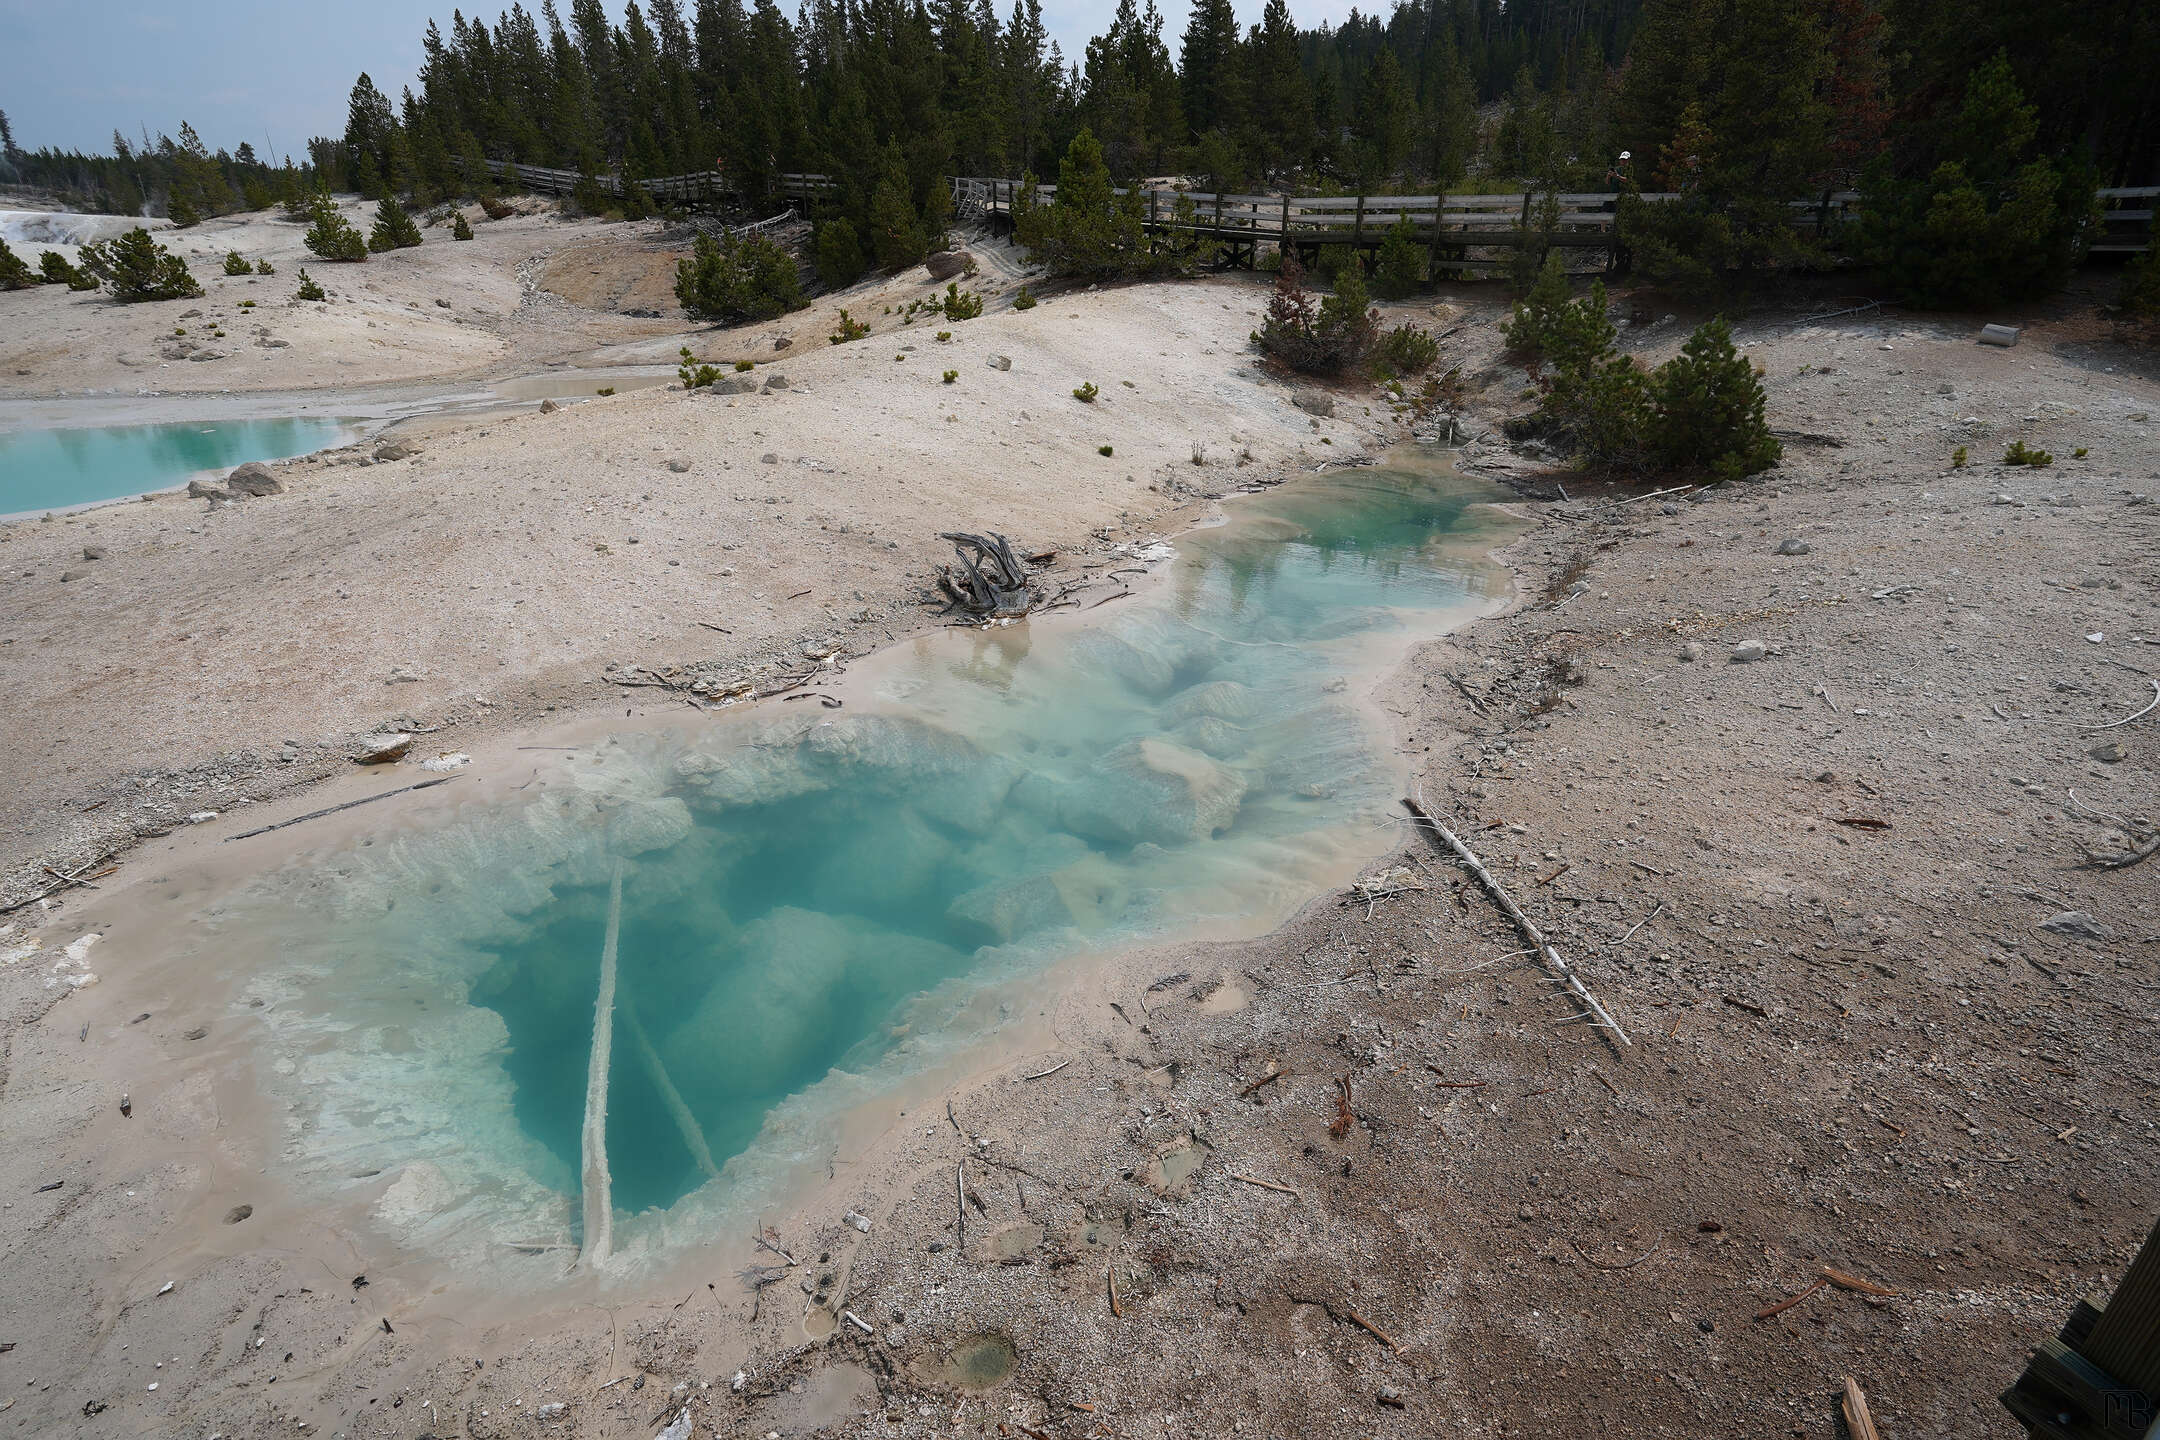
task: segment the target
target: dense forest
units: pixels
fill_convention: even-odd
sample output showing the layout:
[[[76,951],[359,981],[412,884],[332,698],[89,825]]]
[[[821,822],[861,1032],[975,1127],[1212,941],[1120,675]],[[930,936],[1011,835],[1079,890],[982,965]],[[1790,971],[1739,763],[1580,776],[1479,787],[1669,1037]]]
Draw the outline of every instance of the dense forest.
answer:
[[[644,208],[638,178],[718,168],[754,209],[770,208],[782,173],[818,172],[837,181],[823,226],[845,221],[849,247],[889,263],[942,231],[952,173],[1053,176],[1075,135],[1091,132],[1114,178],[1182,175],[1205,187],[1420,191],[1475,187],[1679,191],[1685,203],[1639,208],[1625,226],[1652,277],[1701,286],[1810,259],[1782,221],[1785,203],[1855,186],[1867,196],[1870,255],[1895,273],[1944,264],[1974,275],[1935,286],[1949,298],[1981,298],[1999,286],[1980,273],[2029,266],[2058,275],[2098,184],[2152,183],[2160,161],[2160,7],[2121,0],[1405,0],[1384,18],[1354,12],[1341,26],[1299,29],[1284,0],[1268,0],[1259,23],[1241,28],[1229,0],[1197,0],[1183,35],[1167,36],[1154,0],[1121,0],[1109,28],[1071,57],[1047,37],[1039,0],[1016,0],[1002,17],[988,0],[806,0],[792,18],[769,0],[632,0],[616,24],[597,0],[543,1],[537,16],[516,4],[491,24],[453,12],[447,33],[431,22],[417,88],[391,100],[364,73],[352,89],[345,134],[311,142],[308,165],[272,168],[247,150],[209,155],[191,129],[99,156],[6,150],[13,177],[107,209],[215,213],[317,184],[433,200],[469,190],[483,156],[623,176],[618,209]]]

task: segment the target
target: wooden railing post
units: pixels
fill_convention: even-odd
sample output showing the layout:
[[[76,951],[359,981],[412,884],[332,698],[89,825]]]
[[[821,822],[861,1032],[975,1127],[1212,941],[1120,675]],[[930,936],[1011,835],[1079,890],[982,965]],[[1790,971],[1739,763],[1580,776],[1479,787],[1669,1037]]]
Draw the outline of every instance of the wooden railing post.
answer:
[[[2098,1440],[2148,1435],[2160,1410],[2160,1282],[2160,1223],[2156,1223],[2105,1305],[2081,1300],[2057,1338],[2040,1340],[2021,1378],[1999,1398],[2032,1436]]]
[[[1353,236],[1353,250],[1357,249],[1362,243],[1362,235],[1363,217],[1365,206],[1365,196],[1361,193],[1357,198]]]
[[[1441,223],[1445,200],[1445,194],[1443,189],[1435,191],[1431,236],[1428,253],[1428,267],[1427,280],[1429,284],[1437,282],[1441,235]]]

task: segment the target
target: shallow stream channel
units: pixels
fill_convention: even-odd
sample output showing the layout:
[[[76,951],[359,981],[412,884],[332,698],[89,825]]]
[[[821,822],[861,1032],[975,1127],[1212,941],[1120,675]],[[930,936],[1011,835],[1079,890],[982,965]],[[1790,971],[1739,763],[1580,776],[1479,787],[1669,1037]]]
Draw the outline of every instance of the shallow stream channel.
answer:
[[[545,757],[533,779],[399,822],[387,806],[244,884],[194,921],[182,946],[260,1026],[252,1068],[278,1128],[276,1168],[324,1202],[365,1207],[390,1239],[455,1267],[560,1281],[567,1251],[634,1275],[821,1182],[850,1116],[929,1074],[980,1070],[1069,965],[1166,940],[1260,934],[1394,845],[1405,761],[1374,692],[1414,645],[1498,604],[1508,578],[1487,556],[1519,530],[1496,490],[1411,451],[1234,500],[1220,522],[1188,533],[1121,602],[1011,625],[937,630],[855,663],[832,696],[606,734]]]

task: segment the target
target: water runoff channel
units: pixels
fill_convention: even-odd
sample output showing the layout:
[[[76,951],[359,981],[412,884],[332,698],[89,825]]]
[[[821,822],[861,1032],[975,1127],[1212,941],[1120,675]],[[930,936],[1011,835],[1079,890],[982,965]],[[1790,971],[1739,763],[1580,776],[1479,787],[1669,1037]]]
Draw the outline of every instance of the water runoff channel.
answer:
[[[654,1271],[683,1249],[743,1229],[823,1179],[850,1116],[931,1073],[965,1073],[1040,1004],[1059,967],[1177,938],[1260,934],[1391,847],[1404,768],[1372,693],[1415,644],[1495,605],[1508,581],[1488,553],[1519,529],[1493,488],[1401,451],[1380,466],[1310,476],[1234,503],[1222,523],[1184,535],[1152,581],[1120,605],[1005,626],[935,630],[854,665],[843,710],[772,702],[673,726],[616,730],[549,757],[531,784],[440,807],[428,822],[370,818],[243,882],[183,927],[176,956],[259,1021],[256,1075],[289,1180],[326,1203],[363,1207],[391,1242],[502,1285],[562,1283],[566,1261],[613,1278]]]

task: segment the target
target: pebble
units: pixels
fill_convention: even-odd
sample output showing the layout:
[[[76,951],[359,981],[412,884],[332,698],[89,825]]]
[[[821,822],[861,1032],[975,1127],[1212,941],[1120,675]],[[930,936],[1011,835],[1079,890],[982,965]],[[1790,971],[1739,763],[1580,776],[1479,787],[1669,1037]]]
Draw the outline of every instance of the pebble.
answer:
[[[1768,654],[1768,649],[1764,642],[1757,640],[1747,640],[1735,645],[1731,652],[1731,661],[1735,663],[1750,663],[1762,660]]]
[[[1803,556],[1811,553],[1811,545],[1806,540],[1795,537],[1788,537],[1779,543],[1776,553],[1783,556]]]
[[[690,462],[680,459],[672,459],[667,462],[667,469],[673,473],[679,474],[688,472],[691,467]]]
[[[107,558],[108,554],[106,547],[99,545],[86,545],[83,549],[83,560],[88,561],[98,561]]]
[[[1679,653],[1679,658],[1684,662],[1692,662],[1700,659],[1704,649],[1699,643],[1691,641],[1683,645]]]
[[[770,465],[774,465],[778,463],[778,458],[776,454],[772,452],[766,452],[761,457],[761,463]]]
[[[2121,743],[2116,741],[2108,741],[2092,748],[2088,753],[2091,758],[2102,763],[2115,764],[2127,758],[2127,751]]]
[[[1681,513],[1681,507],[1675,502],[1668,501],[1661,504],[1660,513],[1666,516],[1675,516]]]

